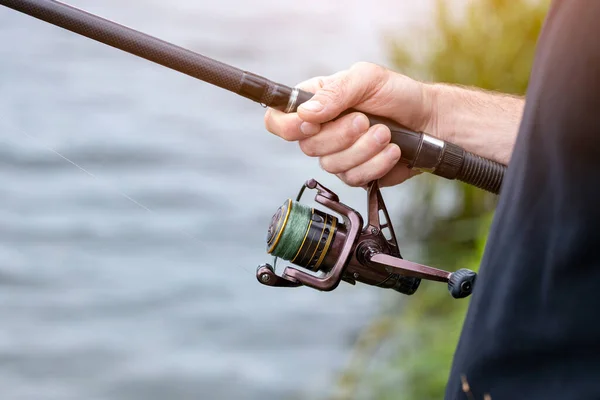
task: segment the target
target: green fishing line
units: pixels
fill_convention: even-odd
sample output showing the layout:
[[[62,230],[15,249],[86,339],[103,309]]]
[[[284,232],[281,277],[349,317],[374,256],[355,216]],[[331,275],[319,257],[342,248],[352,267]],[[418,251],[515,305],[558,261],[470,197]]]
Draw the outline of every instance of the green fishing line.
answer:
[[[290,211],[287,222],[284,227],[278,242],[272,252],[272,254],[285,260],[290,261],[294,258],[302,245],[311,221],[312,212],[312,208],[297,202],[292,201]]]

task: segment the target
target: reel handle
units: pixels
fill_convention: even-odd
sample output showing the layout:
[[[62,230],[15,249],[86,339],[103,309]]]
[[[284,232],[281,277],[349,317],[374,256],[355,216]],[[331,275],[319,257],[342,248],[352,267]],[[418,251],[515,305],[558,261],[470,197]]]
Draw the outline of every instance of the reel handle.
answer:
[[[450,294],[456,299],[468,297],[473,291],[477,275],[475,272],[467,269],[459,269],[453,273],[413,262],[381,253],[366,256],[368,263],[376,267],[383,268],[391,273],[397,273],[406,276],[435,281],[443,282],[447,282]]]

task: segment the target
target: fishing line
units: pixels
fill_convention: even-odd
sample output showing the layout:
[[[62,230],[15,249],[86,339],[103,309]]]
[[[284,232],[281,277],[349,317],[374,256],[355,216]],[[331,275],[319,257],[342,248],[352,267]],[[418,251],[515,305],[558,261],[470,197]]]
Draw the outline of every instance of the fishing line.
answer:
[[[289,199],[286,204],[286,215],[282,221],[283,226],[278,235],[274,243],[269,250],[273,256],[292,261],[298,256],[299,250],[306,239],[309,232],[313,210],[307,206],[298,202],[295,202]]]
[[[41,147],[53,153],[94,179],[98,181],[103,181],[99,177],[69,158],[47,144],[40,139],[32,136],[25,132],[20,132]],[[148,207],[138,201],[123,191],[119,189],[113,184],[104,180],[105,185],[110,189],[137,206],[150,213],[155,216],[160,216],[160,214]],[[202,240],[182,228],[177,228],[178,231],[194,241],[202,244]],[[253,274],[255,273],[248,268],[249,267],[239,266],[244,270]]]

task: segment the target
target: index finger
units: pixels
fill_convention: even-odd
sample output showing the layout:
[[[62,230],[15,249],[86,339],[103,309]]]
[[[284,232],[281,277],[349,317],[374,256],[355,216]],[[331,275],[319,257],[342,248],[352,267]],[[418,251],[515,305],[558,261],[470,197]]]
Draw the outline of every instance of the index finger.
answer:
[[[270,132],[288,141],[295,141],[306,138],[306,135],[300,131],[300,126],[303,122],[299,117],[297,113],[285,113],[281,111],[270,108],[266,112],[264,118],[265,127]],[[305,91],[313,93],[320,89],[324,84],[324,77],[315,77],[298,84],[295,87]]]

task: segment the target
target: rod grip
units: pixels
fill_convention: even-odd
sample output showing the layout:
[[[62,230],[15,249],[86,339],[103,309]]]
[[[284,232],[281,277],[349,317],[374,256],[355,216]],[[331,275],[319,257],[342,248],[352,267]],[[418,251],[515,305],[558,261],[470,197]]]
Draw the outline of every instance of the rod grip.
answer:
[[[507,166],[466,151],[458,145],[438,139],[426,134],[412,131],[404,127],[391,119],[364,113],[368,117],[371,126],[381,124],[388,126],[391,132],[391,143],[397,144],[401,150],[401,158],[399,162],[417,170],[434,174],[452,180],[458,180],[495,194],[499,194]],[[315,94],[300,90],[297,97],[296,105],[290,112],[296,111],[299,105],[311,99]],[[348,109],[336,118],[358,111],[353,109]]]

